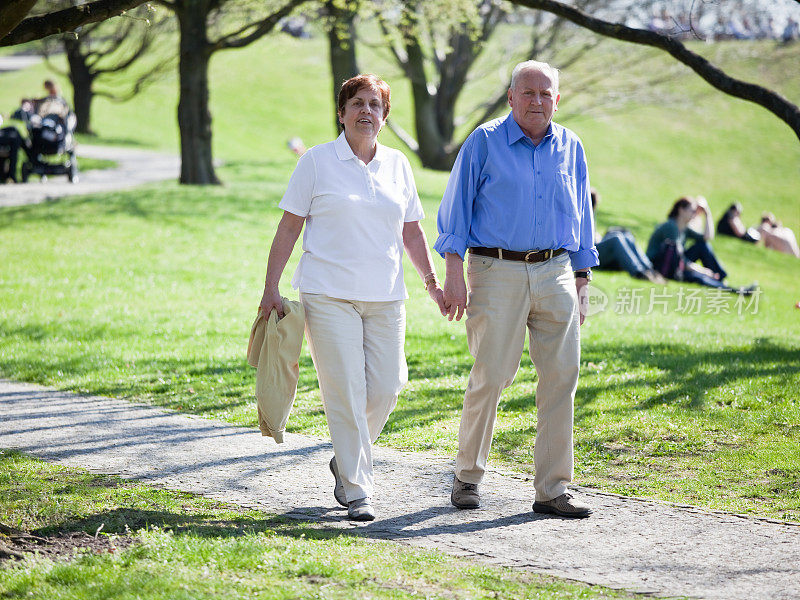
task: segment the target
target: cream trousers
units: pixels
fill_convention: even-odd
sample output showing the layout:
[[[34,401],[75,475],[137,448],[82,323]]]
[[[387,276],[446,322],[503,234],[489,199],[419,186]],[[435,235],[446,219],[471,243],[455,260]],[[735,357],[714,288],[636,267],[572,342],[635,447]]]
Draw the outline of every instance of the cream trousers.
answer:
[[[307,340],[318,377],[322,399],[338,467],[348,502],[373,495],[373,478],[372,444],[376,441],[397,401],[398,394],[407,381],[408,373],[404,352],[405,308],[403,301],[373,302],[341,300],[318,294],[301,293],[300,298],[305,310]]]
[[[530,337],[530,355],[538,375],[536,402],[538,423],[534,451],[536,501],[550,500],[564,493],[573,476],[573,405],[578,379],[580,353],[578,304],[573,272],[567,253],[535,265],[469,254],[467,274],[469,288],[466,327],[469,349],[475,359],[466,390],[459,434],[459,448],[456,460],[456,476],[463,482],[480,483],[485,471],[501,392],[512,383],[520,364],[526,327]]]

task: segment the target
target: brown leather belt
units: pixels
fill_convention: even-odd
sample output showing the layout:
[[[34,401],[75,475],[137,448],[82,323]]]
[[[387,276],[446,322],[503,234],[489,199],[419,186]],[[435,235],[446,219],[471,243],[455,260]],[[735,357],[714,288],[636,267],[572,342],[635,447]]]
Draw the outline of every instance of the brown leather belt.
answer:
[[[524,252],[505,250],[498,248],[471,247],[468,252],[478,255],[506,260],[519,261],[530,263],[534,263],[543,262],[566,252],[564,248],[554,250],[550,249],[545,250]]]

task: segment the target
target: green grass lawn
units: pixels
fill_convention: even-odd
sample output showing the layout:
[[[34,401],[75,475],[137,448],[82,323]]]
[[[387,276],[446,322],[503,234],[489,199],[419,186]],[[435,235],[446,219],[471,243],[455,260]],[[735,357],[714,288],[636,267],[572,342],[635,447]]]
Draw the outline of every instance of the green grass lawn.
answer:
[[[478,565],[437,552],[417,550],[389,542],[368,541],[355,534],[231,506],[186,493],[153,488],[141,484],[47,464],[13,452],[0,450],[0,522],[45,541],[34,546],[43,556],[0,562],[0,598],[158,599],[247,598],[374,598],[378,599],[431,598],[636,598],[642,596],[509,569]],[[0,546],[16,539],[0,533]]]
[[[247,337],[261,293],[267,249],[281,212],[276,207],[295,162],[284,141],[296,134],[312,145],[332,136],[329,78],[321,39],[306,42],[281,37],[238,52],[221,53],[211,62],[216,155],[225,161],[222,187],[197,188],[165,183],[123,192],[0,211],[0,375],[78,391],[144,400],[175,409],[255,426],[254,374],[244,362]],[[761,283],[757,304],[737,306],[701,291],[689,308],[677,306],[681,285],[658,289],[616,273],[599,273],[595,283],[609,298],[608,310],[590,318],[584,327],[581,377],[576,404],[576,482],[610,491],[800,521],[800,319],[797,259],[731,240],[713,242],[734,284]],[[642,244],[678,195],[703,193],[717,216],[734,199],[744,202],[746,222],[753,222],[762,210],[772,210],[788,225],[800,230],[800,144],[788,128],[761,108],[713,93],[698,79],[688,76],[675,83],[692,99],[682,105],[644,106],[593,120],[573,114],[568,123],[585,139],[592,179],[604,197],[597,228],[615,224],[630,227]],[[461,404],[471,362],[462,324],[444,322],[426,296],[413,269],[407,263],[409,383],[379,442],[400,448],[454,455]],[[174,81],[166,80],[125,106],[97,102],[99,139],[175,150]],[[535,374],[526,355],[514,385],[502,396],[491,461],[526,473],[533,470]],[[311,358],[301,356],[301,381],[289,431],[327,435]],[[776,62],[743,60],[734,45],[710,48],[744,75],[756,77],[772,64],[778,72],[800,56],[800,47],[782,49]],[[431,243],[435,235],[435,215],[447,174],[415,169],[426,213],[425,227]],[[396,83],[392,111],[405,126],[409,118],[407,86]],[[800,98],[797,79],[768,76],[789,98]],[[6,76],[21,86],[42,80],[38,68]],[[284,294],[297,258],[296,252],[283,279]],[[771,46],[747,45],[750,52],[772,53]],[[2,79],[0,101],[13,97]],[[562,79],[562,93],[568,94],[569,72]],[[640,297],[640,310],[630,310],[633,297]],[[397,146],[388,131],[382,141]]]

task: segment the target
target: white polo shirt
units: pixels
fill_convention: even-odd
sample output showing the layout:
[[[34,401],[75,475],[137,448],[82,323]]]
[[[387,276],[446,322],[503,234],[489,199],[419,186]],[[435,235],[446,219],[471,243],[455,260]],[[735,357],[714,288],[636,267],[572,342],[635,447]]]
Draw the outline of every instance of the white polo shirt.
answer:
[[[421,220],[424,216],[409,162],[401,152],[378,144],[375,157],[366,165],[354,154],[343,134],[334,141],[313,147],[300,158],[279,206],[283,210],[306,218],[302,247],[304,251],[292,281],[292,286],[302,292],[317,293],[348,300],[371,301],[401,300],[407,298],[403,277],[403,223]]]

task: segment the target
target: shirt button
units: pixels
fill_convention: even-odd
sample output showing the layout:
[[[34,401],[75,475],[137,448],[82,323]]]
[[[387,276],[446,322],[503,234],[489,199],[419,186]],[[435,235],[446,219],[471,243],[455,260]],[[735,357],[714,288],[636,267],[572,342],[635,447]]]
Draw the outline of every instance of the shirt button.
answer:
[[[537,170],[536,173],[538,175],[542,174],[540,173],[542,172]]]

